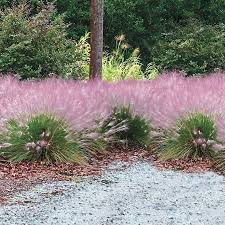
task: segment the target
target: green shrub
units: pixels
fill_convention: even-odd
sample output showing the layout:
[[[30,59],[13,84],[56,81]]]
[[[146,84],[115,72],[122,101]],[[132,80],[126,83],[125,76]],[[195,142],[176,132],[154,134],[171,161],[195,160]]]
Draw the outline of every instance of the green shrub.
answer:
[[[29,161],[41,161],[45,160],[51,162],[71,162],[82,163],[86,160],[82,151],[81,152],[80,144],[78,140],[74,140],[73,133],[69,128],[66,122],[62,119],[60,119],[52,115],[45,114],[41,114],[29,118],[26,124],[20,125],[18,121],[13,119],[8,122],[7,127],[8,130],[3,139],[7,146],[1,149],[1,155],[7,159],[13,162]]]
[[[117,126],[122,124],[126,125],[127,128],[123,130],[116,133],[118,140],[125,141],[128,145],[132,146],[139,145],[146,147],[148,146],[150,128],[149,123],[146,119],[141,116],[137,115],[133,115],[133,114],[129,105],[128,107],[122,106],[124,107],[115,107],[112,112],[108,119],[108,120],[105,121],[105,125],[101,128],[104,130],[111,126],[111,124],[117,125]]]
[[[55,11],[53,6],[51,5],[44,6],[38,13],[32,16],[29,15],[30,10],[27,5],[21,4],[21,5],[7,9],[1,12],[0,19],[0,71],[4,73],[10,72],[15,73],[20,75],[22,79],[33,78],[42,78],[47,76],[50,74],[57,74],[64,78],[71,77],[77,78],[82,75],[83,63],[86,59],[85,55],[83,53],[81,45],[82,41],[77,43],[71,40],[67,39],[66,26],[63,21],[63,17],[59,16],[54,18]]]
[[[214,157],[213,144],[215,143],[217,136],[217,130],[214,121],[210,116],[199,113],[195,113],[189,115],[186,117],[179,120],[178,121],[175,128],[168,130],[164,131],[158,139],[158,151],[159,155],[162,160],[177,159],[184,159],[202,157]]]
[[[196,21],[192,21],[189,25],[182,27],[178,27],[175,31],[165,35],[164,39],[160,40],[159,41],[152,51],[152,55],[153,61],[158,67],[160,71],[165,70],[172,70],[176,69],[182,71],[188,75],[203,74],[209,73],[225,69],[225,29],[224,25],[213,25],[215,26],[208,25],[204,25]]]

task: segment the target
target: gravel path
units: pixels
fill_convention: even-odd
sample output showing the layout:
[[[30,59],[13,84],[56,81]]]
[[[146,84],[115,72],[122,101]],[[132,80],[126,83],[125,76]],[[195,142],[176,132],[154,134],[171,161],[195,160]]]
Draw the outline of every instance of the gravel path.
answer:
[[[101,177],[95,178],[87,178],[80,180],[77,179],[72,182],[60,182],[38,186],[27,192],[21,194],[12,199],[10,205],[0,207],[0,224],[5,225],[104,225],[192,225],[225,225],[225,181],[223,177],[210,172],[202,174],[186,174],[181,172],[167,171],[160,171],[147,162],[140,162],[130,165],[123,163],[114,163],[110,167]],[[21,205],[15,204],[16,200],[24,203]]]

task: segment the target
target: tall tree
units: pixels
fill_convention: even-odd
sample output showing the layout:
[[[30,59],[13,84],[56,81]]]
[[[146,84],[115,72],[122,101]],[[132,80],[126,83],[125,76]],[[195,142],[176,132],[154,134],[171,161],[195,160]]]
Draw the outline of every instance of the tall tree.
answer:
[[[103,24],[104,4],[104,0],[91,0],[91,48],[90,65],[90,69],[89,78],[92,79],[97,79],[95,78],[101,79],[102,75],[102,67],[103,47]]]

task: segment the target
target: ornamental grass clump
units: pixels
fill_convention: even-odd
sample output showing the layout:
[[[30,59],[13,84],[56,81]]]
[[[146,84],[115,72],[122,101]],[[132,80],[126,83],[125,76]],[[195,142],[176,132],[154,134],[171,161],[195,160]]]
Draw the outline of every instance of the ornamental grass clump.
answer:
[[[103,79],[109,81],[119,81],[129,79],[144,79],[144,73],[142,70],[142,65],[140,61],[139,53],[139,49],[135,49],[130,53],[132,54],[128,54],[127,49],[128,51],[129,45],[125,42],[125,35],[118,35],[120,36],[116,36],[116,47],[114,51],[109,54],[105,53],[103,60]]]
[[[211,157],[215,156],[215,151],[214,153],[213,147],[217,140],[217,129],[214,120],[210,116],[199,113],[193,113],[183,118],[179,119],[175,127],[171,129],[166,130],[161,133],[161,137],[158,132],[158,148],[156,147],[159,151],[159,155],[162,160],[177,159],[192,159],[200,157]]]
[[[131,146],[139,145],[147,147],[148,142],[149,138],[150,126],[148,121],[143,117],[139,115],[135,115],[132,111],[130,106],[123,106],[121,107],[115,107],[112,112],[108,119],[106,121],[104,127],[103,125],[103,130],[106,130],[113,125],[120,126],[120,125],[125,126],[126,126],[126,129],[117,132],[116,135],[118,139],[119,140]]]
[[[120,143],[124,141],[118,138],[118,134],[127,130],[127,126],[123,121],[120,123],[116,123],[118,122],[113,119],[109,118],[105,119],[103,118],[99,118],[101,119],[96,120],[96,124],[94,128],[90,129],[85,129],[79,132],[77,138],[80,142],[80,146],[84,152],[85,152],[89,155],[94,155],[97,153],[104,154],[108,152],[108,147],[109,147],[117,143]]]
[[[73,133],[70,129],[66,122],[62,119],[49,114],[41,114],[30,117],[25,124],[20,124],[17,120],[13,119],[9,120],[7,124],[7,131],[1,140],[2,146],[0,151],[1,155],[7,159],[12,162],[33,161],[45,161],[57,163],[64,162],[70,162],[81,163],[85,162],[85,157],[80,147],[79,141],[73,138]]]

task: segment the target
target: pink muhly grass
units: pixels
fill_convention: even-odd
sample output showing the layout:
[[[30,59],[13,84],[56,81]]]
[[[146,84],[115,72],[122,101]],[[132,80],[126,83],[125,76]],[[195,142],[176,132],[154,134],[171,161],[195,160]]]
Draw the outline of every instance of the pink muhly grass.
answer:
[[[21,115],[28,115],[37,112],[50,112],[64,117],[75,129],[79,130],[93,126],[95,120],[101,117],[106,118],[114,106],[119,105],[130,104],[135,113],[143,115],[152,122],[153,126],[166,128],[175,123],[178,118],[192,112],[200,112],[209,114],[215,117],[221,138],[225,136],[225,120],[224,116],[225,110],[225,74],[213,74],[204,78],[184,78],[178,73],[163,73],[159,78],[149,81],[141,81],[129,80],[116,83],[108,83],[101,81],[90,81],[90,82],[53,79],[44,80],[39,82],[33,81],[20,82],[12,77],[0,77],[0,128],[4,130],[4,124],[7,119],[17,117]]]

